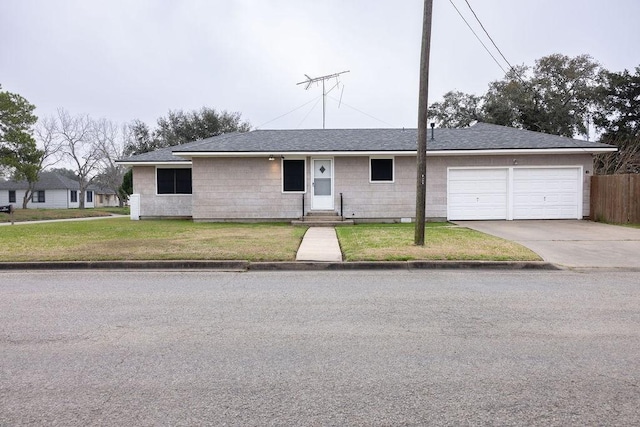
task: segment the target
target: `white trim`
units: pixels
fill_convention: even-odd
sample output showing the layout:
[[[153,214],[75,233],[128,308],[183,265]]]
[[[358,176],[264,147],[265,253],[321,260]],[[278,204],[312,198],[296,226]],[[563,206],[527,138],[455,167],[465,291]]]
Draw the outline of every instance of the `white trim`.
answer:
[[[266,152],[173,152],[173,155],[186,158],[197,157],[268,157],[271,155],[278,156],[293,156],[297,157],[306,156],[325,156],[329,157],[340,156],[359,156],[363,157],[374,156],[415,156],[417,151],[412,150],[410,151],[319,151],[297,152],[276,152],[278,151]],[[427,156],[451,156],[474,155],[502,155],[525,154],[590,154],[610,152],[614,152],[618,150],[615,146],[610,148],[563,148],[541,149],[492,149],[470,150],[449,150],[427,151]]]
[[[179,196],[187,196],[191,197],[193,194],[193,168],[189,165],[180,164],[181,167],[176,167],[176,165],[160,164],[162,165],[156,165],[154,172],[155,196],[159,197],[172,196],[172,197]],[[191,181],[192,187],[192,193],[158,193],[158,182],[157,173],[158,169],[192,169],[192,176]]]
[[[177,166],[182,165],[186,167],[193,165],[191,161],[179,160],[173,161],[151,161],[139,162],[133,161],[129,162],[125,161],[116,161],[116,164],[127,166],[149,166],[166,165]]]
[[[307,190],[307,161],[306,157],[298,156],[300,157],[293,157],[287,158],[281,157],[281,165],[280,170],[281,174],[281,194],[306,194]],[[304,160],[304,191],[284,191],[284,160]]]
[[[395,163],[395,156],[383,156],[378,155],[374,156],[369,156],[369,184],[390,184],[395,183],[396,168]],[[387,181],[377,180],[379,181],[374,181],[371,179],[372,175],[371,160],[380,158],[381,160],[388,159],[392,159],[392,179]]]
[[[617,151],[617,148],[567,148],[545,149],[510,149],[506,150],[502,149],[488,150],[447,150],[427,152],[427,156],[450,156],[473,155],[502,155],[525,154],[531,155],[536,154],[592,154],[609,152],[613,152]]]

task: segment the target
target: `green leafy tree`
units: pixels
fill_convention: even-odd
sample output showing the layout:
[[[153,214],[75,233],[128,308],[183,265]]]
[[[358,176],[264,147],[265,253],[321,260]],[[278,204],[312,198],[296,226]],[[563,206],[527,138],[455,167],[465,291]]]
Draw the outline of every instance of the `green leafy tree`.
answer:
[[[136,120],[130,124],[131,136],[127,142],[125,151],[127,155],[139,154],[161,148],[178,145],[219,135],[225,133],[250,131],[250,124],[242,121],[240,113],[232,113],[225,111],[219,112],[212,108],[204,107],[202,109],[189,112],[185,112],[181,110],[169,111],[166,117],[160,117],[157,121],[157,127],[153,130],[141,121]]]
[[[126,200],[133,192],[133,170],[129,169],[123,176],[122,184],[119,188],[118,192],[120,196],[121,200]]]
[[[485,98],[484,111],[487,122],[569,137],[588,134],[588,123],[594,104],[594,100],[598,85],[598,78],[601,71],[601,66],[588,55],[580,55],[574,58],[558,54],[554,54],[538,59],[532,68],[522,66],[510,71],[502,80],[491,83]]]
[[[43,152],[37,148],[36,142],[32,135],[33,127],[38,118],[32,112],[36,108],[20,95],[0,90],[0,164],[9,169],[14,179],[28,181],[31,189],[37,180]],[[26,191],[23,200],[23,208],[25,208],[30,196],[30,190]]]
[[[435,121],[440,127],[451,128],[467,127],[474,122],[483,121],[482,105],[483,101],[483,97],[465,93],[458,91],[449,91],[443,97],[443,101],[434,103],[429,106],[429,119]]]
[[[637,66],[633,75],[627,69],[620,73],[606,71],[602,73],[602,83],[596,93],[597,110],[594,116],[594,125],[603,131],[602,140],[611,140],[626,137],[635,137],[640,135],[640,66]]]
[[[596,97],[597,108],[594,117],[594,124],[602,133],[600,141],[618,146],[618,152],[599,155],[596,159],[596,173],[603,174],[628,173],[640,173],[640,66],[635,68],[635,75],[626,70],[620,73],[614,72],[602,72],[602,84],[598,89]]]

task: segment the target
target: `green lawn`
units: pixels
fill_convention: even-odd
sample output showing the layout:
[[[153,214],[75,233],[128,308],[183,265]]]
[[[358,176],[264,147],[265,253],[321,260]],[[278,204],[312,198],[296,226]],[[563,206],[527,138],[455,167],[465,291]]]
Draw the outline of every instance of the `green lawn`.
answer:
[[[0,261],[71,261],[130,260],[237,260],[260,261],[293,261],[306,228],[291,226],[285,223],[240,224],[236,223],[195,223],[189,220],[154,220],[132,221],[128,218],[106,218],[92,221],[79,221],[33,224],[8,225],[0,228]],[[521,245],[464,228],[445,223],[428,223],[425,234],[425,247],[413,245],[414,224],[366,224],[336,228],[345,261],[452,260],[540,260],[538,256]]]
[[[414,245],[414,224],[363,224],[350,227],[340,227],[336,228],[344,258],[348,261],[387,261],[410,260],[481,260],[504,261],[510,260],[519,261],[540,259],[535,253],[518,244],[472,230],[446,223],[428,223],[425,232],[425,247]]]
[[[186,220],[158,220],[132,221],[127,218],[111,218],[103,220],[16,225],[0,227],[0,261],[125,260],[245,260],[254,261],[273,260],[277,261],[294,260],[299,245],[306,228],[293,227],[288,224],[254,224],[196,223]]]

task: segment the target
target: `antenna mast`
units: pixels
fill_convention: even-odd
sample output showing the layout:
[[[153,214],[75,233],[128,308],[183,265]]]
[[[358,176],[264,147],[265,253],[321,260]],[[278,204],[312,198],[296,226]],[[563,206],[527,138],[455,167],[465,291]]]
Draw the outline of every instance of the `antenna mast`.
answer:
[[[305,90],[308,90],[313,83],[322,82],[323,98],[323,129],[325,129],[325,121],[326,95],[339,85],[338,77],[342,74],[350,72],[350,70],[340,72],[319,77],[313,78],[305,74],[307,80],[297,83],[297,85],[306,84]],[[326,92],[325,81],[333,78],[336,78],[336,84],[332,88],[327,91]]]

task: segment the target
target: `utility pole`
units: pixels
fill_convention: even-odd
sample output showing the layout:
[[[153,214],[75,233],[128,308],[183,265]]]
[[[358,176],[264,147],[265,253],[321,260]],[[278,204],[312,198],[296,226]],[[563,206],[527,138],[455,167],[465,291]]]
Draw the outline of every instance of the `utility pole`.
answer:
[[[425,238],[426,194],[426,164],[428,104],[429,62],[433,0],[425,0],[424,5],[423,28],[421,49],[418,118],[417,164],[416,208],[415,236],[414,241],[415,245],[424,246]]]
[[[305,74],[307,80],[297,83],[297,85],[306,84],[305,90],[308,90],[313,83],[317,83],[321,81],[322,83],[323,109],[323,129],[325,129],[325,121],[326,113],[325,115],[326,101],[326,95],[339,85],[339,75],[350,72],[349,70],[340,72],[315,78],[309,76]],[[332,88],[327,91],[325,89],[325,81],[334,78],[336,79],[336,84]]]

